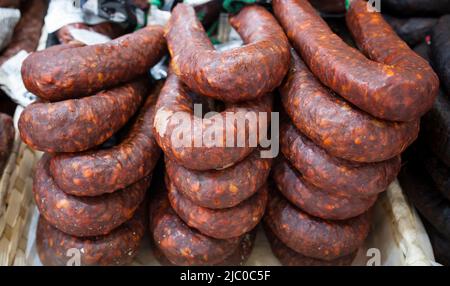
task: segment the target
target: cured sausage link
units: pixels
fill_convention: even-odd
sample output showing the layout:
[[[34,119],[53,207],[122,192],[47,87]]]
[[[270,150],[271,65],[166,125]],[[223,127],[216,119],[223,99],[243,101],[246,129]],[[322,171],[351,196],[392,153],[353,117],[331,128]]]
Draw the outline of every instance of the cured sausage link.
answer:
[[[29,146],[35,149],[47,152],[77,152],[86,150],[101,144],[109,138],[127,122],[139,107],[147,91],[145,81],[140,80],[101,92],[95,95],[79,99],[68,100],[52,103],[44,103],[40,102],[29,105],[22,113],[19,120],[19,129],[22,140]]]
[[[273,7],[276,16],[285,30],[295,48],[301,55],[311,70],[324,84],[361,109],[378,118],[394,121],[411,121],[417,119],[430,109],[437,94],[439,85],[439,79],[427,62],[414,53],[395,33],[379,13],[372,13],[367,10],[367,2],[360,0],[353,1],[346,17],[347,23],[358,46],[368,55],[370,59],[366,58],[362,53],[344,43],[342,39],[332,32],[328,26],[307,1],[293,0],[273,0]]]
[[[261,123],[258,118],[257,124],[245,124],[239,125],[239,120],[235,120],[230,124],[226,124],[228,116],[258,114],[262,112],[270,113],[272,109],[272,99],[269,94],[258,100],[234,104],[226,104],[225,110],[210,117],[201,119],[194,114],[193,102],[185,86],[175,74],[169,74],[157,102],[154,122],[155,138],[167,157],[188,169],[197,170],[203,170],[220,169],[229,167],[242,160],[254,150],[256,146],[250,146],[249,141],[250,135],[260,134],[258,130]],[[211,146],[196,143],[195,138],[203,136],[206,130],[213,128],[218,140]],[[238,138],[245,138],[243,146],[227,146],[231,135],[232,142],[238,142]],[[183,138],[186,133],[188,138]],[[178,134],[181,138],[175,137]]]
[[[163,36],[163,28],[159,26],[148,26],[135,32],[103,44],[77,47],[57,51],[48,49],[31,54],[24,62],[21,72],[25,87],[31,92],[44,99],[51,101],[57,101],[87,96],[113,86],[130,81],[147,72],[149,68],[158,62],[165,52],[165,40]]]
[[[172,57],[172,69],[189,88],[197,93],[227,102],[235,102],[254,99],[260,97],[276,88],[281,82],[288,68],[289,62],[289,54],[288,41],[281,28],[273,16],[263,8],[255,5],[246,7],[237,15],[230,19],[230,23],[238,32],[246,44],[242,47],[222,52],[216,51],[207,36],[192,7],[179,3],[174,9],[168,27],[167,38],[169,50]]]
[[[103,149],[83,152],[81,153],[72,153],[57,155],[52,158],[50,162],[50,171],[57,185],[66,193],[78,196],[96,196],[105,193],[109,193],[128,186],[146,176],[153,170],[160,155],[160,150],[153,135],[154,106],[161,88],[161,84],[152,89],[151,93],[148,97],[130,131],[120,144],[109,149]]]
[[[378,162],[393,158],[402,152],[417,138],[419,131],[419,120],[401,123],[379,120],[352,106],[325,87],[317,80],[297,54],[292,50],[291,68],[284,82],[279,88],[283,105],[294,125],[310,139],[336,157],[359,162]]]

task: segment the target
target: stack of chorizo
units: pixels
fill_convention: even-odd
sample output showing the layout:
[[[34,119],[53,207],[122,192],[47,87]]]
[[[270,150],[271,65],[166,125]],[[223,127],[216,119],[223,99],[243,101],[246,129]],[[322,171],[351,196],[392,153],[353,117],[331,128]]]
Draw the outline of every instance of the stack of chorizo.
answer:
[[[401,153],[418,138],[421,117],[431,108],[439,88],[439,80],[430,65],[413,51],[395,33],[380,14],[370,12],[366,1],[353,0],[346,14],[346,22],[354,41],[361,51],[346,44],[340,37],[333,33],[326,23],[307,1],[291,0],[273,0],[274,13],[293,45],[290,68],[284,80],[278,89],[285,114],[280,127],[280,144],[281,154],[274,164],[271,175],[274,185],[270,193],[268,209],[264,219],[266,232],[275,254],[284,265],[349,265],[359,247],[363,244],[369,230],[371,209],[378,197],[395,179],[401,168]]]
[[[81,265],[118,265],[129,263],[135,255],[142,239],[146,225],[145,197],[151,181],[153,170],[160,156],[160,149],[153,134],[154,108],[162,85],[157,82],[152,88],[144,75],[165,54],[165,43],[162,26],[149,26],[130,34],[126,35],[104,44],[88,46],[76,42],[52,47],[29,55],[22,65],[22,74],[25,86],[39,97],[38,101],[25,108],[19,119],[19,129],[22,140],[32,148],[46,152],[36,166],[33,183],[33,194],[41,216],[37,234],[38,251],[42,262],[47,265],[65,265],[68,261],[67,251],[72,248],[83,249]],[[121,140],[114,144],[106,144],[113,135]]]
[[[238,249],[242,237],[249,236],[263,217],[268,199],[267,180],[273,159],[262,156],[264,150],[258,146],[271,118],[259,116],[261,112],[269,115],[272,110],[272,97],[270,93],[280,84],[287,71],[290,58],[288,40],[272,15],[264,8],[254,5],[245,7],[236,15],[231,17],[230,22],[244,40],[244,46],[223,52],[216,51],[207,36],[192,7],[179,3],[174,9],[168,25],[166,36],[171,57],[171,70],[158,99],[154,123],[154,132],[157,141],[165,155],[165,180],[167,191],[167,203],[165,219],[157,214],[152,220],[152,230],[157,256],[173,265],[223,265],[223,258],[229,256]],[[203,118],[194,113],[194,101],[195,97],[206,97],[214,106],[223,105],[223,109]],[[200,135],[200,140],[207,139],[205,130],[213,130],[214,144],[196,140],[195,136]],[[166,238],[162,231],[174,233],[175,229],[179,235]],[[185,119],[189,124],[180,126],[180,119]],[[171,225],[172,230],[163,228],[163,224]],[[180,246],[187,250],[179,254]],[[170,224],[167,212],[171,213]],[[253,114],[256,121],[251,123]],[[172,244],[176,236],[176,245]],[[180,127],[184,129],[181,136]],[[191,133],[189,138],[183,137]],[[256,134],[256,140],[251,139]]]

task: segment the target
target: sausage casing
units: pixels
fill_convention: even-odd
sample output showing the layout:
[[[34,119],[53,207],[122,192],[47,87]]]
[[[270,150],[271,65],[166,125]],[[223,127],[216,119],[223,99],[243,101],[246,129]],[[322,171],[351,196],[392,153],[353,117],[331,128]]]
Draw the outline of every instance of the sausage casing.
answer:
[[[428,63],[415,54],[395,33],[379,13],[372,13],[368,11],[367,2],[360,0],[353,0],[346,14],[347,24],[357,44],[370,59],[366,58],[363,54],[347,45],[336,34],[335,35],[307,1],[293,0],[273,0],[274,12],[287,34],[295,48],[301,55],[311,70],[324,84],[361,109],[378,118],[394,121],[409,121],[416,120],[430,109],[438,91],[439,81],[436,75]]]
[[[19,118],[19,129],[22,140],[29,146],[35,149],[47,152],[77,152],[87,150],[104,142],[123,126],[133,115],[139,107],[147,91],[146,84],[142,79],[134,82],[110,89],[88,97],[52,103],[45,103],[37,102],[26,107]]]
[[[370,197],[386,190],[390,183],[395,180],[401,166],[401,162],[400,155],[394,158],[386,161],[375,163],[357,163],[333,157],[324,150],[316,145],[300,132],[289,122],[282,122],[280,128],[280,148],[283,154],[289,161],[302,175],[305,180],[315,185],[325,191],[331,191],[335,194],[347,196]]]
[[[317,80],[297,54],[293,51],[290,70],[280,89],[281,97],[284,108],[295,126],[310,139],[336,157],[359,162],[378,162],[393,158],[402,152],[417,138],[419,131],[419,121],[400,123],[379,120],[355,108],[342,99],[331,92]]]
[[[256,227],[263,215],[266,207],[267,199],[267,186],[263,186],[258,192],[248,199],[234,207],[225,209],[210,209],[198,206],[182,195],[170,181],[166,179],[166,184],[168,188],[170,204],[178,215],[190,226],[198,230],[205,235],[219,239],[226,239],[240,236]]]
[[[222,170],[200,171],[195,171],[187,169],[170,160],[166,160],[166,172],[171,181],[181,193],[194,203],[203,207],[215,209],[220,209],[232,207],[237,205],[254,194],[264,185],[269,174],[272,160],[269,158],[261,158],[259,155],[259,150],[255,150],[247,158],[233,166]]]
[[[146,73],[150,67],[157,63],[165,52],[165,41],[163,35],[163,28],[158,26],[148,26],[131,34],[125,35],[107,43],[87,46],[79,46],[57,51],[48,49],[34,53],[25,59],[21,71],[24,84],[29,91],[42,98],[51,101],[58,101],[91,95],[102,90],[130,81]]]
[[[79,196],[95,196],[114,191],[126,187],[148,175],[153,170],[160,155],[160,150],[153,135],[154,106],[160,89],[160,84],[152,90],[130,130],[121,143],[111,148],[76,153],[60,154],[53,156],[50,162],[50,172],[56,183],[63,191],[69,194]]]

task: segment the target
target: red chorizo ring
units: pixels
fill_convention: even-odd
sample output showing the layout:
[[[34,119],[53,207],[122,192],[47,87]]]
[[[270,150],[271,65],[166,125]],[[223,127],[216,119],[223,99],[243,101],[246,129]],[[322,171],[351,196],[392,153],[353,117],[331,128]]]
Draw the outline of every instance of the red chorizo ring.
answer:
[[[253,196],[236,206],[231,208],[215,210],[206,208],[196,205],[180,193],[176,188],[173,183],[169,181],[166,176],[166,184],[168,187],[168,195],[171,206],[186,224],[198,230],[202,233],[208,236],[219,239],[226,239],[240,236],[254,228],[260,221],[265,211],[267,200],[267,186],[265,185]]]
[[[394,158],[389,160],[377,163],[357,163],[333,157],[324,150],[316,145],[305,136],[298,131],[293,125],[287,122],[282,122],[280,128],[280,148],[283,154],[296,169],[303,175],[303,179],[325,191],[329,191],[336,195],[366,197],[372,196],[384,191],[395,178],[400,170],[401,164],[400,155]]]
[[[255,194],[265,183],[269,174],[272,160],[260,157],[259,150],[255,150],[246,159],[231,167],[223,170],[199,171],[195,171],[187,169],[168,159],[165,165],[167,174],[170,180],[181,193],[194,203],[205,208],[218,209],[233,207]]]
[[[370,215],[366,213],[357,217],[342,221],[330,221],[310,216],[292,205],[274,190],[269,193],[269,200],[267,208],[267,212],[264,218],[264,222],[269,229],[287,246],[293,250],[305,256],[323,260],[330,261],[349,255],[356,251],[364,242],[368,234],[370,227]]]
[[[389,159],[398,155],[402,152],[417,138],[419,130],[419,120],[402,123],[397,123],[379,120],[351,106],[345,101],[332,93],[318,81],[295,52],[293,51],[290,70],[283,84],[280,88],[281,97],[284,108],[296,127],[318,145],[327,150],[331,155],[349,160],[361,162],[377,162]]]
[[[47,152],[77,152],[86,150],[101,144],[109,138],[127,122],[139,107],[147,91],[146,82],[140,80],[84,98],[52,103],[35,103],[30,105],[23,111],[19,120],[19,129],[22,140],[29,146],[35,149]]]
[[[329,261],[308,257],[296,252],[288,247],[276,237],[269,227],[264,227],[265,233],[268,239],[272,252],[275,256],[280,262],[284,266],[349,266],[355,258],[357,251],[349,255],[345,256]]]
[[[165,43],[162,26],[148,26],[147,27],[104,44],[85,46],[59,51],[48,49],[31,54],[25,61],[21,71],[24,84],[29,91],[49,101],[57,101],[86,96],[131,80],[143,74],[161,58],[165,51]]]
[[[51,225],[68,234],[81,237],[103,235],[107,234],[131,218],[141,202],[144,198],[147,189],[150,183],[150,177],[147,177],[136,183],[120,191],[110,194],[94,197],[79,197],[68,195],[58,188],[49,174],[49,164],[50,156],[46,154],[38,163],[33,182],[33,192],[36,203],[40,212]]]
[[[64,266],[69,264],[71,257],[69,251],[73,248],[81,251],[81,265],[86,266],[107,266],[122,265],[130,263],[137,253],[145,232],[145,220],[138,210],[132,218],[107,235],[87,238],[81,238],[68,235],[54,227],[41,216],[38,225],[36,233],[36,244],[38,254],[42,263],[47,266]]]
[[[255,99],[271,91],[279,85],[287,71],[289,63],[289,54],[288,41],[281,28],[273,16],[263,8],[255,5],[246,7],[237,15],[231,18],[230,22],[244,40],[245,46],[222,52],[216,51],[207,36],[192,7],[183,4],[179,4],[173,9],[166,36],[170,53],[172,57],[171,65],[174,71],[187,86],[194,92],[227,102],[235,102]]]
[[[151,93],[147,99],[131,129],[124,139],[120,144],[109,149],[96,150],[79,153],[70,153],[53,156],[50,162],[50,172],[56,184],[66,193],[77,196],[96,196],[106,193],[110,193],[128,186],[148,175],[153,170],[160,155],[160,150],[154,138],[153,133],[154,106],[161,86],[160,85],[153,89]]]
[[[347,23],[357,43],[368,56],[370,60],[357,50],[348,46],[335,34],[331,30],[324,21],[307,1],[293,0],[273,0],[274,12],[294,46],[301,55],[313,73],[327,86],[358,107],[376,117],[394,121],[411,121],[417,119],[430,109],[437,94],[439,81],[429,64],[412,51],[396,34],[389,25],[385,22],[380,13],[371,13],[367,11],[367,2],[360,0],[352,1],[350,9],[347,13]]]
[[[359,198],[357,197],[350,197],[331,194],[318,188],[304,180],[302,175],[297,172],[284,158],[280,158],[273,168],[272,176],[278,188],[285,198],[305,212],[313,216],[324,219],[337,220],[342,220],[351,218],[360,215],[368,210],[376,202],[377,195]]]
[[[204,235],[196,230],[189,227],[178,217],[171,207],[167,198],[167,193],[165,192],[157,195],[152,201],[150,207],[150,232],[152,236],[154,245],[171,264],[189,266],[213,265],[221,262],[232,254],[239,245],[240,241],[239,237],[223,240],[215,239]]]
[[[157,102],[154,122],[155,138],[167,157],[188,169],[197,170],[206,170],[226,168],[242,160],[250,154],[255,147],[249,145],[250,136],[256,135],[259,140],[259,125],[262,124],[258,119],[259,112],[271,113],[272,99],[269,94],[256,101],[246,102],[235,105],[228,104],[223,112],[202,120],[194,115],[193,102],[186,89],[177,76],[171,73],[166,80]],[[218,137],[217,144],[210,145],[202,144],[203,133],[213,128]],[[239,120],[233,120],[232,124],[225,123],[232,117],[241,118],[249,118],[252,114],[257,116],[257,124],[239,124]],[[227,139],[231,135],[234,143],[238,142],[238,138],[246,138],[242,147],[227,147]],[[184,139],[179,139],[181,133]],[[183,132],[179,132],[184,127]],[[200,136],[200,140],[195,138]]]

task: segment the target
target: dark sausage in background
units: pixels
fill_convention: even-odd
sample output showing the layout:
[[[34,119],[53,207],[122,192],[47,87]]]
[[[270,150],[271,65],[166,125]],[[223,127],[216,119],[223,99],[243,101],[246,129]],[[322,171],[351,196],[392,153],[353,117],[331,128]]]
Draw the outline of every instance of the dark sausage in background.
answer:
[[[168,196],[171,205],[175,211],[187,225],[196,229],[208,236],[219,239],[226,239],[240,236],[254,229],[261,219],[265,210],[267,202],[267,186],[263,186],[258,192],[248,199],[234,207],[225,209],[210,209],[198,206],[182,195],[171,182],[167,178],[166,183],[168,190]]]
[[[51,101],[57,101],[74,98],[88,96],[101,90],[132,80],[147,72],[149,68],[158,62],[165,52],[165,41],[163,35],[163,28],[158,26],[148,26],[131,34],[128,34],[107,43],[95,45],[70,48],[56,51],[52,49],[48,49],[34,53],[25,59],[21,69],[24,85],[29,91],[42,98]]]
[[[291,0],[273,0],[273,6],[275,14],[285,30],[292,43],[314,74],[327,86],[361,109],[376,117],[393,121],[412,121],[423,115],[431,106],[437,93],[439,81],[436,75],[428,63],[415,54],[395,33],[389,25],[384,21],[379,13],[368,13],[366,2],[362,0],[353,0],[347,15],[347,24],[356,42],[371,59],[366,58],[361,52],[348,46],[337,35],[333,33],[325,22],[307,1]]]
[[[139,107],[147,92],[146,81],[140,80],[110,89],[88,97],[52,103],[45,103],[39,102],[29,105],[22,113],[19,120],[19,129],[22,140],[30,147],[39,150],[49,152],[75,152],[87,150],[103,143],[122,127],[133,115]]]
[[[155,109],[154,129],[155,129],[154,135],[159,145],[168,158],[189,169],[199,170],[223,169],[231,166],[247,157],[255,148],[248,145],[250,134],[260,136],[258,131],[260,123],[258,121],[257,127],[253,124],[243,124],[238,126],[238,119],[230,124],[226,124],[228,115],[240,115],[254,114],[258,115],[259,112],[265,112],[269,114],[272,110],[272,99],[271,95],[267,95],[258,100],[234,104],[227,104],[222,112],[211,117],[200,120],[194,114],[194,110],[192,98],[188,94],[186,87],[178,78],[175,74],[170,73],[159,96]],[[198,134],[203,135],[203,131],[209,128],[214,128],[216,134],[221,134],[223,135],[219,146],[207,146],[205,143],[200,146],[196,146],[195,138]],[[173,137],[180,134],[174,133],[184,126],[191,129],[187,131],[191,136],[188,146],[184,146],[185,139],[181,142],[180,146],[176,146]],[[237,138],[245,138],[243,147],[238,147],[236,143],[233,145],[237,147],[227,147],[227,136],[233,135],[233,142],[238,142]],[[190,124],[181,125],[182,121],[186,121]]]
[[[448,96],[450,93],[450,15],[445,15],[439,19],[438,23],[433,29],[431,41],[431,54],[432,62],[440,78],[442,85]],[[450,7],[450,0],[449,5]]]
[[[404,40],[409,46],[413,47],[420,43],[420,42],[424,41],[425,37],[430,34],[433,27],[437,22],[439,20],[436,18],[399,18],[389,15],[383,15],[384,19],[389,23],[402,40]]]
[[[450,0],[382,0],[381,6],[382,11],[386,10],[396,15],[400,16],[423,15],[441,15],[445,14],[450,13]]]
[[[285,159],[281,157],[276,162],[272,170],[272,176],[280,192],[293,204],[308,214],[324,219],[337,220],[342,220],[351,218],[360,215],[368,210],[376,202],[377,195],[369,197],[359,197],[335,195],[331,192],[326,192],[318,188],[304,180],[302,175],[297,172]]]
[[[309,0],[310,3],[318,10],[323,13],[336,14],[341,14],[345,13],[345,0]]]
[[[0,55],[0,66],[6,61],[20,51],[23,50],[30,53],[36,50],[41,35],[41,31],[44,23],[44,19],[47,9],[47,1],[43,0],[28,0],[21,12],[21,18],[15,28],[12,40],[8,46]]]
[[[316,145],[300,132],[291,124],[287,122],[282,122],[280,128],[280,150],[293,166],[302,174],[304,179],[325,191],[346,196],[351,196],[366,197],[375,195],[386,190],[390,183],[395,180],[401,166],[400,155],[390,160],[377,163],[357,163],[337,158],[330,155],[323,149]]]
[[[152,200],[150,206],[150,232],[155,247],[159,249],[162,253],[172,264],[188,266],[200,265],[213,265],[221,262],[233,253],[238,246],[241,238],[237,237],[224,240],[216,239],[206,236],[186,225],[176,214],[171,207],[167,198],[167,193],[163,192],[156,195]]]
[[[350,266],[356,255],[356,252],[330,261],[309,257],[303,255],[294,251],[287,246],[280,240],[276,236],[267,225],[264,228],[266,236],[269,242],[272,252],[275,256],[280,262],[284,266]]]
[[[54,227],[41,216],[39,220],[36,232],[36,246],[39,257],[43,265],[48,266],[73,266],[68,264],[72,257],[69,251],[71,249],[82,250],[80,257],[81,261],[80,266],[114,266],[127,264],[131,262],[138,252],[146,227],[144,214],[141,207],[132,218],[107,235],[85,238],[76,237],[66,234]]]
[[[425,152],[425,154],[422,159],[425,168],[427,172],[431,177],[434,182],[434,184],[437,189],[446,199],[450,201],[450,168],[441,162],[440,159],[429,152]]]
[[[292,205],[274,190],[269,191],[269,200],[266,213],[264,217],[264,222],[275,235],[279,239],[290,248],[297,252],[306,256],[323,260],[331,261],[341,257],[349,255],[356,251],[364,242],[370,229],[370,214],[367,212],[357,217],[342,221],[332,221],[324,220],[309,215]]]
[[[171,68],[190,89],[197,93],[227,102],[235,102],[256,99],[273,90],[280,84],[287,71],[289,63],[289,54],[288,41],[281,28],[273,16],[262,7],[254,5],[243,8],[240,13],[230,19],[230,23],[237,31],[247,45],[223,52],[216,51],[207,36],[200,22],[196,16],[193,8],[184,4],[178,4],[174,9],[168,25],[167,38],[169,50],[172,57]]]
[[[128,133],[123,139],[121,143],[111,148],[77,153],[59,154],[53,157],[50,162],[50,172],[56,183],[63,191],[69,194],[79,196],[95,196],[114,191],[126,187],[148,175],[153,170],[160,156],[160,150],[153,135],[154,106],[161,88],[161,84],[157,84],[151,91],[139,114]]]
[[[142,201],[150,184],[151,178],[147,177],[120,191],[110,194],[94,197],[78,197],[65,194],[62,190],[57,187],[49,173],[49,163],[50,157],[48,154],[44,154],[43,158],[38,162],[33,181],[33,190],[35,201],[42,216],[51,224],[60,230],[68,234],[80,237],[103,235],[107,234],[131,218]]]
[[[92,31],[106,36],[112,39],[116,38],[124,34],[126,31],[117,24],[110,22],[104,22],[94,25],[89,25],[82,23],[76,23],[68,24],[62,27],[57,31],[56,35],[61,44],[65,44],[69,43],[74,40],[71,31],[73,29],[78,29]]]
[[[269,174],[272,160],[273,159],[261,158],[258,148],[247,157],[247,158],[233,166],[222,170],[200,171],[195,171],[187,169],[166,158],[166,171],[171,181],[181,193],[197,205],[208,208],[217,209],[229,208],[237,205],[254,194],[264,185]]]
[[[422,167],[419,166],[423,163],[412,161],[403,167],[398,177],[402,188],[410,200],[422,215],[443,235],[448,239],[450,239],[450,202],[444,198],[444,196],[438,191],[436,189],[430,177]]]
[[[447,94],[446,95],[441,87],[439,93],[431,109],[421,120],[421,129],[423,134],[422,138],[426,142],[433,153],[449,167],[450,167],[450,100]],[[426,43],[422,43],[414,49],[421,56],[428,61],[430,60],[430,48]]]
[[[0,113],[0,179],[3,173],[3,169],[8,160],[9,156],[10,156],[14,141],[15,135],[15,131],[12,117],[6,114]]]
[[[355,108],[323,86],[314,76],[296,53],[292,51],[291,67],[284,82],[279,88],[284,108],[295,126],[305,135],[332,155],[344,159],[360,162],[378,162],[393,158],[402,152],[416,139],[419,132],[419,121],[400,123],[379,120]]]

